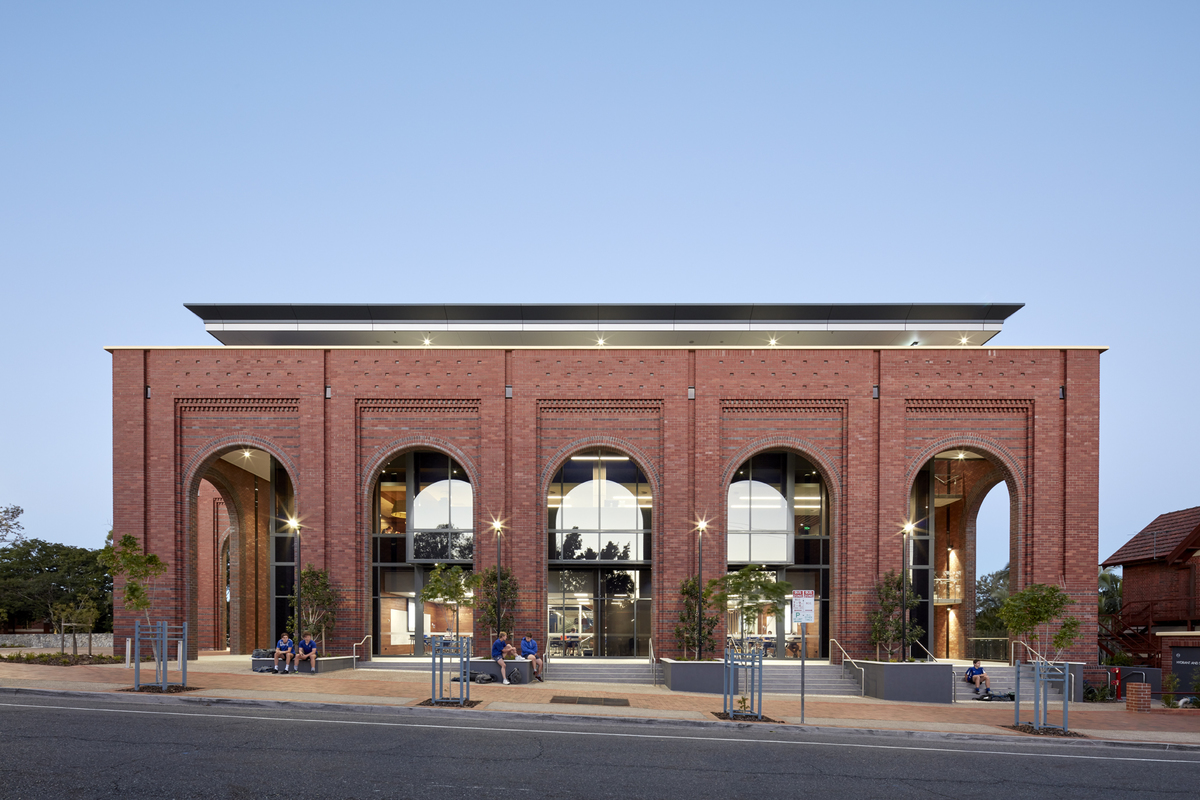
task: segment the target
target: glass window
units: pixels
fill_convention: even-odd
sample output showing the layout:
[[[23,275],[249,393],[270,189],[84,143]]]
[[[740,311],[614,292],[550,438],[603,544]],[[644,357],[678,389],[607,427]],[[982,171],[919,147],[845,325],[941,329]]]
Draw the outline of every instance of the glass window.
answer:
[[[402,561],[410,559],[420,561],[472,561],[474,551],[473,521],[474,509],[473,488],[464,467],[445,454],[428,451],[420,451],[399,456],[384,468],[378,485],[377,496],[380,534],[407,534],[399,543],[410,550],[397,560],[395,551],[380,557]]]
[[[612,451],[596,450],[574,455],[561,467],[551,483],[547,498],[548,521],[550,530],[550,559],[560,561],[590,560],[603,561],[642,561],[650,559],[646,545],[653,499],[645,476],[631,458]]]

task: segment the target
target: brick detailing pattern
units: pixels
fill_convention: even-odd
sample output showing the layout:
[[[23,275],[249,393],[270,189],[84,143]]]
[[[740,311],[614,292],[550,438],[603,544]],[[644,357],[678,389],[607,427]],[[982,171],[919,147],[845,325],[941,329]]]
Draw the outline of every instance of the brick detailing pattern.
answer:
[[[1151,687],[1148,682],[1125,683],[1126,699],[1126,711],[1138,713],[1149,713],[1151,705]]]
[[[480,403],[479,399],[446,399],[424,398],[422,399],[361,399],[357,401],[361,413],[456,413],[479,414]]]

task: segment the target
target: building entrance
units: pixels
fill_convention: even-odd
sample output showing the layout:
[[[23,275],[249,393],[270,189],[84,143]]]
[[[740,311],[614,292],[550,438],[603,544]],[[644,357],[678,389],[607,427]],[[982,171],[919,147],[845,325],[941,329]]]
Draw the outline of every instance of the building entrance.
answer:
[[[548,650],[553,655],[572,657],[640,657],[648,654],[652,625],[649,569],[578,569],[566,570],[552,569],[549,573],[548,612]]]

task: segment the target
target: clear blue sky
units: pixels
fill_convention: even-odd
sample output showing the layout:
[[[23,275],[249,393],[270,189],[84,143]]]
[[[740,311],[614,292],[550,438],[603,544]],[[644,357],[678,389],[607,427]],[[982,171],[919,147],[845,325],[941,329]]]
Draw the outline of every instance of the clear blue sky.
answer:
[[[29,535],[98,547],[111,521],[110,359],[101,346],[213,344],[182,302],[693,301],[1024,301],[997,344],[1110,345],[1103,363],[1101,557],[1162,512],[1200,504],[1196,411],[1200,385],[1195,328],[1200,239],[1200,3],[605,3],[303,4],[24,3],[0,2],[0,244],[2,357],[0,504],[20,503]],[[1003,565],[1006,515],[990,498],[981,533],[981,571]]]

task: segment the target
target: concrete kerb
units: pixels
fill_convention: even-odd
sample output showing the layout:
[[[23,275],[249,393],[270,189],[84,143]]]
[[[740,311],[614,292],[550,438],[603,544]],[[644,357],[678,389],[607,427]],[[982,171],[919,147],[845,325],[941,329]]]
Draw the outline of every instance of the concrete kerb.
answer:
[[[1078,747],[1128,748],[1161,751],[1200,752],[1200,745],[1175,743],[990,734],[800,725],[785,723],[748,723],[708,720],[665,719],[650,717],[624,717],[438,708],[211,697],[164,696],[121,693],[0,687],[0,696],[39,696],[43,697],[117,700],[150,705],[199,706],[350,712],[394,717],[409,716],[425,719],[496,720],[512,721],[516,719],[566,723],[584,722],[598,725],[637,724],[652,727],[675,727],[738,730],[767,730],[773,733],[807,733],[855,735],[867,737],[898,736],[915,740],[984,742],[994,744],[1048,745]]]

